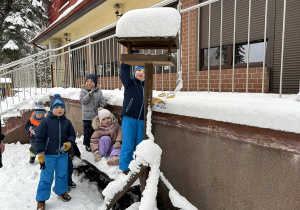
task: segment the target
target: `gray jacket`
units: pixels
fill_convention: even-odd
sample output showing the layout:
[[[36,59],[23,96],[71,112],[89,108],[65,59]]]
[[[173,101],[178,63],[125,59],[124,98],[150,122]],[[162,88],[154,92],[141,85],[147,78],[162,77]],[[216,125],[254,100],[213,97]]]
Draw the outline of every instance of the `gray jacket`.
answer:
[[[97,87],[92,95],[89,95],[89,92],[91,92],[87,90],[85,86],[81,89],[80,96],[80,102],[82,106],[82,120],[93,120],[98,114],[98,108],[101,107],[105,107],[106,105],[106,103],[101,90]]]

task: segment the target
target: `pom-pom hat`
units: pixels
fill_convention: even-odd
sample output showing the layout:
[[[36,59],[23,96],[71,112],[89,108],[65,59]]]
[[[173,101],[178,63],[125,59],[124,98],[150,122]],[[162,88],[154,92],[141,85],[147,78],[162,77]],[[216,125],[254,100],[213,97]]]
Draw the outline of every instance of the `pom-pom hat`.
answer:
[[[109,117],[113,120],[112,114],[109,110],[105,109],[101,109],[99,110],[98,111],[98,115],[100,123],[101,123],[104,118]]]
[[[91,79],[94,81],[95,85],[95,87],[97,87],[97,83],[98,79],[96,75],[94,74],[89,74],[88,76],[87,74],[86,80]]]
[[[55,107],[61,107],[65,109],[65,103],[63,99],[61,98],[60,94],[55,94],[51,100],[50,101],[50,112],[52,112]]]
[[[39,101],[35,107],[34,111],[34,115],[43,114],[44,116],[45,112],[45,105],[44,107],[43,102]]]

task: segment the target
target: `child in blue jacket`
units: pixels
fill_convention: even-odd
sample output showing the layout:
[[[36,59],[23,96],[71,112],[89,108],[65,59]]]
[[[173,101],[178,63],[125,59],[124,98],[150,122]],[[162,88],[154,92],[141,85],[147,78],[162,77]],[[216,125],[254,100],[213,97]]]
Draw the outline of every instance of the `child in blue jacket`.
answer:
[[[70,120],[65,117],[65,103],[59,94],[55,94],[50,101],[50,110],[46,117],[41,122],[37,129],[35,137],[35,148],[38,155],[38,159],[41,165],[41,169],[42,169],[36,197],[38,209],[45,209],[45,201],[49,199],[51,191],[51,187],[53,180],[55,170],[55,185],[53,190],[58,196],[58,198],[64,201],[68,201],[72,198],[67,194],[68,176],[68,152],[67,152],[75,141],[76,137],[75,131]]]
[[[144,120],[144,89],[145,71],[145,67],[141,66],[136,67],[134,71],[133,77],[130,76],[130,65],[122,63],[120,73],[120,78],[125,89],[124,94],[124,99],[122,109],[121,116],[123,116],[122,127],[123,137],[121,150],[120,155],[119,166],[120,170],[122,170],[124,174],[128,174],[129,170],[128,166],[133,159],[133,153],[135,150],[137,145],[143,140]]]

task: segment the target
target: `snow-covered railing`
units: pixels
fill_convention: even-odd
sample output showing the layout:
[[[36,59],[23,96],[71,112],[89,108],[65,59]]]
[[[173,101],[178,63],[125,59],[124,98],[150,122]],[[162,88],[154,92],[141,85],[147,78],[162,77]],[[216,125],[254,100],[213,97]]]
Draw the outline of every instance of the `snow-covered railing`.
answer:
[[[40,89],[40,93],[47,92],[47,88],[52,87],[51,66],[51,50],[47,50],[27,57],[11,63],[4,65],[0,66],[0,99],[1,97],[0,106],[0,111],[2,111],[2,107],[4,102],[8,108],[9,100],[11,100],[14,105],[16,100],[19,102],[24,99],[26,99],[27,91],[31,97],[32,94],[39,94],[38,88]]]

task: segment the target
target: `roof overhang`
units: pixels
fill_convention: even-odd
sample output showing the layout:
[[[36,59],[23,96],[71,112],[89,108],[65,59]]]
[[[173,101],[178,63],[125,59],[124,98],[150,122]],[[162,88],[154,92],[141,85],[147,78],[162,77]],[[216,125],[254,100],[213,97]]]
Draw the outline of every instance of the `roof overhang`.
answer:
[[[76,7],[64,17],[49,27],[44,31],[33,39],[30,43],[35,45],[39,45],[46,40],[69,25],[77,20],[86,14],[100,5],[107,1],[108,0],[86,0],[84,1],[83,1]]]

